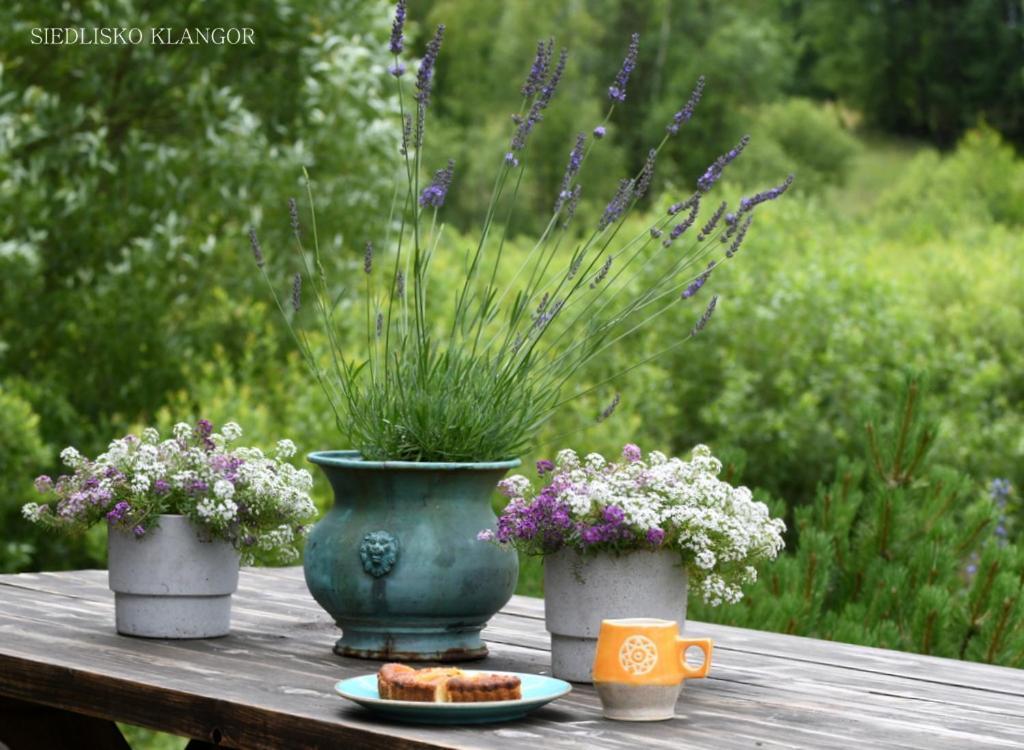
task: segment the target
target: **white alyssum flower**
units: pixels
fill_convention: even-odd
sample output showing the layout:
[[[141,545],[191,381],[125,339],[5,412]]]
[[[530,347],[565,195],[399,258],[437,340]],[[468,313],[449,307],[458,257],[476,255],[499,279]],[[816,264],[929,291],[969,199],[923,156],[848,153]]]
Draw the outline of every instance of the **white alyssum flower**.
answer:
[[[64,465],[70,468],[77,468],[84,460],[81,454],[74,447],[65,447],[60,454],[60,459]]]
[[[227,442],[232,442],[240,438],[242,434],[242,429],[236,422],[227,422],[222,427],[220,432],[221,434]]]
[[[277,441],[276,448],[276,457],[279,459],[288,459],[294,456],[296,452],[296,446],[291,440],[285,439]]]

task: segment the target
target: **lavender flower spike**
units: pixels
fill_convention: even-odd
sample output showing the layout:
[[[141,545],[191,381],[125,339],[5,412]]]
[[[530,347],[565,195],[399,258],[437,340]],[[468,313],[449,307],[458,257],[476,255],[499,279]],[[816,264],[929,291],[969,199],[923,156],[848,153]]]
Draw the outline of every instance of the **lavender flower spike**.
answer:
[[[454,160],[449,159],[446,168],[436,171],[432,182],[422,192],[419,198],[419,202],[421,206],[440,207],[444,205],[445,198],[452,179],[454,168]]]
[[[705,271],[701,274],[690,284],[683,290],[680,298],[687,299],[695,295],[704,285],[710,276],[715,266],[715,261],[711,260]]]
[[[250,240],[251,247],[255,262],[258,268],[263,268],[264,264],[264,258],[259,240],[254,227],[250,227],[248,235]]]
[[[705,79],[703,75],[698,78],[694,89],[685,105],[673,117],[673,121],[665,128],[670,135],[676,135],[682,125],[686,124],[692,117],[694,111],[701,98],[705,84]]]
[[[630,75],[635,67],[638,54],[639,44],[639,33],[633,33],[631,37],[631,41],[621,68],[615,79],[614,83],[609,87],[608,91],[609,99],[618,102],[624,102],[626,99],[626,89]]]
[[[590,289],[595,289],[606,277],[612,265],[612,256],[609,256],[596,274],[590,285]]]
[[[723,201],[702,229],[697,238],[698,243],[704,241],[712,232],[721,218],[727,206],[726,202]]]
[[[373,245],[371,241],[368,241],[365,247],[363,269],[365,274],[369,275],[372,271],[373,253]]]
[[[570,188],[573,179],[579,171],[583,155],[584,146],[586,137],[584,133],[579,133],[574,147],[570,153],[569,159],[555,204],[554,211],[557,213],[571,196],[572,192]]]
[[[392,54],[397,55],[403,51],[404,45],[404,37],[403,33],[406,16],[406,0],[398,0],[395,9],[395,14],[390,38],[389,49]]]
[[[301,301],[301,294],[302,278],[300,273],[296,273],[293,280],[292,295],[291,300],[293,308],[296,312],[300,309]]]
[[[546,41],[538,41],[536,55],[530,71],[521,91],[522,95],[526,98],[530,98],[540,90],[542,83],[547,76],[552,57],[554,40],[550,39]]]
[[[300,227],[297,203],[296,199],[293,197],[288,199],[288,205],[291,225],[294,235],[298,239],[300,235]]]
[[[602,410],[597,419],[598,422],[602,422],[608,419],[615,411],[621,400],[620,394],[616,393],[612,401]]]
[[[522,118],[515,118],[518,124],[509,149],[505,156],[505,162],[510,166],[518,166],[518,161],[515,152],[521,151],[525,146],[528,137],[534,127],[542,118],[542,112],[549,104],[557,87],[566,65],[568,54],[568,50],[562,49],[558,63],[548,79],[541,87],[526,116]]]
[[[751,214],[740,227],[730,247],[726,253],[726,256],[730,258],[738,251],[753,220],[753,216]]]
[[[706,309],[691,331],[691,336],[695,336],[705,328],[713,313],[716,307],[718,297],[717,295],[712,297]]]
[[[637,182],[635,193],[635,197],[638,201],[645,195],[653,179],[655,166],[655,161],[657,154],[656,150],[652,148],[649,153]]]
[[[445,28],[441,23],[437,28],[434,36],[429,43],[418,70],[416,85],[417,92],[413,95],[417,103],[417,115],[415,137],[415,147],[421,147],[423,143],[425,116],[432,89],[435,66],[442,42]]]
[[[622,179],[616,194],[606,207],[598,226],[599,230],[602,230],[619,219],[625,211],[629,202],[633,195],[634,187],[633,180],[627,179]]]
[[[748,198],[741,199],[740,204],[740,213],[748,212],[758,204],[775,199],[782,195],[794,181],[794,175],[790,174],[780,185],[758,193]]]
[[[714,184],[721,176],[726,166],[738,157],[748,143],[750,139],[749,135],[744,135],[734,148],[719,157],[709,166],[704,174],[698,179],[697,186],[701,192],[708,192]]]

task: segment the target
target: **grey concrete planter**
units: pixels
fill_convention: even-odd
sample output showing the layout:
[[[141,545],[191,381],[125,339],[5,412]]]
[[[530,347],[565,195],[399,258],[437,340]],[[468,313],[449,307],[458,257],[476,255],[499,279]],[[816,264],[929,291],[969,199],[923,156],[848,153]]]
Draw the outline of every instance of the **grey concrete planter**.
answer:
[[[681,565],[678,552],[667,550],[630,552],[620,555],[602,554],[582,556],[573,550],[566,549],[544,558],[544,593],[546,626],[551,635],[552,671],[554,677],[575,682],[590,683],[597,639],[602,619],[648,617],[677,621],[682,632],[686,617],[688,575]]]
[[[186,517],[178,515],[161,515],[159,525],[140,538],[113,527],[108,530],[108,563],[109,587],[115,593],[116,627],[120,634],[154,638],[207,638],[227,635],[230,629],[231,594],[237,589],[240,555],[228,541],[205,539]]]

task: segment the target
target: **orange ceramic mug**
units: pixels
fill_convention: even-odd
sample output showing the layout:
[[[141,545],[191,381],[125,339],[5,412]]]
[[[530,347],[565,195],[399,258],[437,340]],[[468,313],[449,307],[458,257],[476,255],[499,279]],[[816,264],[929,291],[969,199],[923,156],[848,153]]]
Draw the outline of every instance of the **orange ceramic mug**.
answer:
[[[675,621],[650,618],[603,619],[599,635],[593,671],[593,679],[607,718],[640,721],[673,718],[675,704],[685,679],[704,678],[711,667],[712,641],[706,638],[682,638]],[[703,664],[698,668],[690,667],[685,660],[685,653],[689,647],[700,648],[704,655]]]

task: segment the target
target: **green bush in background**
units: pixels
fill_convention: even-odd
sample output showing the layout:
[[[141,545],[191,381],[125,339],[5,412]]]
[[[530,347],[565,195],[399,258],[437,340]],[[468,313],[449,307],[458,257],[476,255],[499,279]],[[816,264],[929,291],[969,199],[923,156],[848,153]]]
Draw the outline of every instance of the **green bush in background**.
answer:
[[[764,569],[760,580],[739,604],[714,611],[693,601],[694,617],[754,628],[1017,667],[1024,666],[1024,548],[1008,543],[1003,510],[967,475],[936,464],[929,455],[937,427],[921,414],[919,383],[910,383],[902,405],[892,403],[879,426],[869,424],[868,447],[860,460],[840,459],[833,482],[822,483],[812,503],[795,510],[794,540],[786,554]]]

